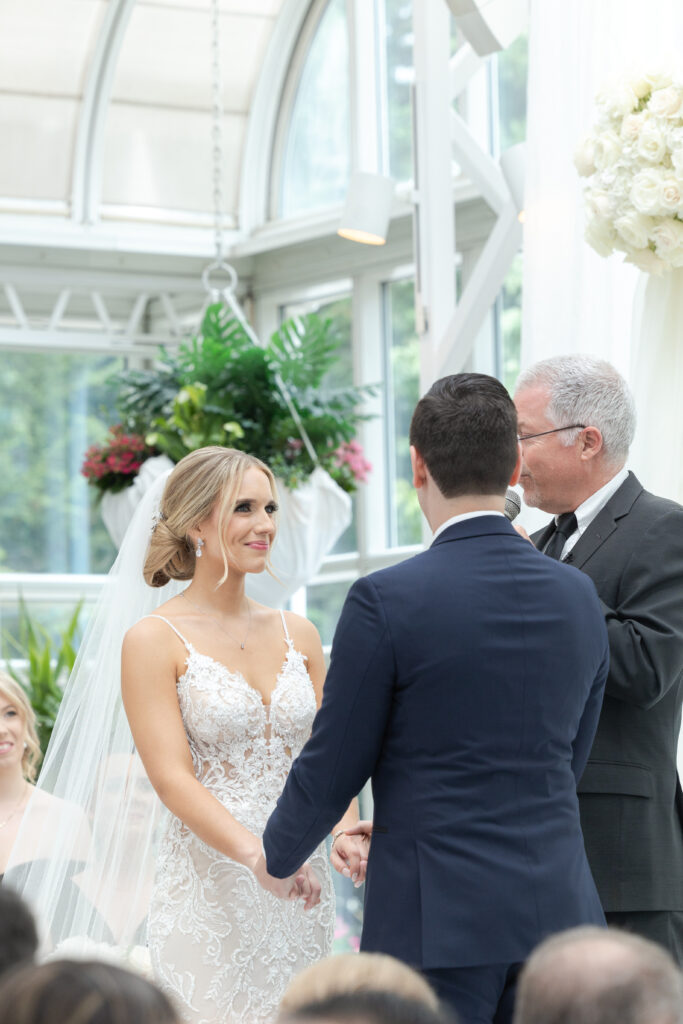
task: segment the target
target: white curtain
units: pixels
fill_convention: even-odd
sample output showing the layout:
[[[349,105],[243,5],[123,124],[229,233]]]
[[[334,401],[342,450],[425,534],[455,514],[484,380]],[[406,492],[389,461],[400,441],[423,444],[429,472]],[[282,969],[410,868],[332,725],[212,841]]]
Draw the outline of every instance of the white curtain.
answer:
[[[683,471],[669,460],[658,463],[654,453],[663,451],[662,436],[676,434],[679,412],[671,400],[654,425],[650,404],[652,395],[672,393],[663,385],[671,379],[671,355],[651,346],[653,365],[643,374],[644,354],[634,351],[633,312],[636,289],[642,274],[615,254],[607,259],[598,256],[583,239],[584,215],[580,180],[572,161],[578,140],[591,129],[595,118],[594,95],[607,80],[646,68],[678,68],[683,75],[683,2],[676,0],[578,0],[531,0],[530,11],[526,197],[525,201],[522,368],[545,356],[584,351],[610,360],[629,380],[636,395],[639,419],[637,437],[630,464],[645,485],[656,492],[683,499]]]

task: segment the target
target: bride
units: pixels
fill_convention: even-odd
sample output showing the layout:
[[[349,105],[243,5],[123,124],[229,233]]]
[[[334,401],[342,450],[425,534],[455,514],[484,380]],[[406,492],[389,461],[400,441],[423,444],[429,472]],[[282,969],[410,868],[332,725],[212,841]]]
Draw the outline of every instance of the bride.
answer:
[[[261,847],[261,833],[282,789],[291,764],[308,737],[322,690],[324,662],[318,633],[308,620],[256,604],[245,595],[245,575],[266,570],[276,529],[277,508],[273,475],[261,461],[236,450],[214,447],[197,450],[181,460],[168,477],[158,507],[145,495],[114,568],[115,589],[105,601],[111,613],[97,616],[65,702],[46,767],[47,783],[63,801],[80,804],[90,820],[93,836],[88,862],[74,865],[67,840],[55,819],[55,869],[47,881],[44,871],[23,889],[37,911],[51,946],[67,953],[78,942],[89,956],[105,936],[124,956],[140,948],[140,905],[149,889],[149,862],[156,861],[147,917],[147,939],[154,975],[188,1022],[267,1021],[274,1016],[282,991],[297,971],[330,953],[335,901],[324,848],[319,848],[297,876],[281,880],[268,876]],[[121,771],[120,752],[139,764],[170,814],[149,809],[142,822],[132,780],[141,770]],[[60,877],[60,866],[79,898],[55,908],[52,892]],[[121,690],[129,729],[111,684],[119,676],[107,665],[119,639]],[[334,832],[352,826],[358,817],[354,802]],[[172,596],[160,605],[150,596],[170,591]],[[25,849],[13,857],[16,864],[31,859]],[[117,881],[127,874],[124,901]],[[183,592],[172,581],[191,581]],[[140,584],[126,579],[136,571]]]

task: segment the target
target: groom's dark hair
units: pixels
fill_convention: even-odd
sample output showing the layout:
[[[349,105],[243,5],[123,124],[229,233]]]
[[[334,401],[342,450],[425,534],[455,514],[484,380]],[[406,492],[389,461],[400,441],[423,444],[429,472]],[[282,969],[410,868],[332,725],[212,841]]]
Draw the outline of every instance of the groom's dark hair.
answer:
[[[503,384],[494,377],[476,373],[462,373],[444,377],[436,381],[417,404],[410,426],[410,442],[422,457],[428,470],[444,497],[451,498],[469,494],[504,494],[515,466],[518,454],[516,409]]]

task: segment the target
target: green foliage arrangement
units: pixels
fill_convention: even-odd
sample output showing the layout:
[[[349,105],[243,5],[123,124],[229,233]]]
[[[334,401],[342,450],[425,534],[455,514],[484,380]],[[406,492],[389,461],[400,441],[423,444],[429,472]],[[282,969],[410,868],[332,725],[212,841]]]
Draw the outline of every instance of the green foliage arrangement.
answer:
[[[66,627],[59,635],[59,648],[54,651],[52,638],[46,629],[32,619],[24,600],[20,597],[18,638],[5,629],[2,636],[12,652],[13,662],[6,661],[7,671],[25,691],[36,715],[38,733],[41,749],[44,755],[48,745],[63,695],[63,687],[75,663],[77,652],[75,641],[83,601],[77,604]],[[16,668],[17,660],[26,667]]]
[[[333,322],[311,314],[285,321],[263,348],[255,345],[233,312],[221,303],[208,307],[199,335],[172,352],[162,347],[160,361],[154,369],[125,371],[114,378],[120,389],[118,407],[127,431],[144,437],[147,445],[177,461],[190,452],[209,444],[236,447],[259,456],[289,488],[294,488],[316,468],[302,441],[298,427],[277,383],[283,381],[321,464],[346,491],[352,491],[370,469],[354,439],[358,424],[365,418],[358,410],[362,399],[375,389],[354,387],[326,388],[325,376],[337,360],[338,342]]]

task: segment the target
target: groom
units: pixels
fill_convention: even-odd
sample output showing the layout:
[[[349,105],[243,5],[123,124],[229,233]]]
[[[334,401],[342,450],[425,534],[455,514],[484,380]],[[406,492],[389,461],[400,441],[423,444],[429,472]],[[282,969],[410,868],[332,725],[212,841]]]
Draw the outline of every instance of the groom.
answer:
[[[310,739],[294,764],[263,838],[269,873],[280,878],[294,873],[319,844],[369,777],[374,790],[374,828],[368,864],[362,950],[386,952],[420,968],[465,1024],[510,1021],[517,971],[534,946],[548,934],[582,923],[604,923],[581,835],[576,790],[596,729],[608,665],[607,633],[593,583],[580,573],[543,556],[517,534],[503,514],[505,491],[520,475],[515,408],[502,384],[482,374],[459,374],[438,380],[416,406],[410,430],[412,470],[422,511],[435,534],[431,547],[409,560],[356,581],[349,592],[337,627],[323,701]]]

